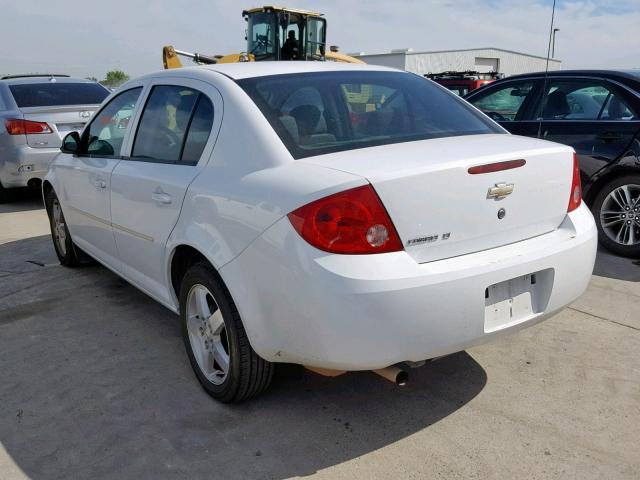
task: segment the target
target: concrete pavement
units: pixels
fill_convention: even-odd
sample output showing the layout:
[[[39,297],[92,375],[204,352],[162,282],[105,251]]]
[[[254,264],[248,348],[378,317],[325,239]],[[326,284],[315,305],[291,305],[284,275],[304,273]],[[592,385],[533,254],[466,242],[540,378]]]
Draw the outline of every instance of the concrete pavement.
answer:
[[[139,478],[239,478],[280,479],[310,476],[329,479],[443,478],[517,479],[638,479],[640,473],[640,265],[602,252],[589,290],[575,304],[547,322],[491,344],[444,358],[410,371],[410,385],[400,389],[369,373],[354,373],[329,380],[295,367],[283,367],[266,395],[237,407],[217,404],[202,391],[194,377],[183,349],[177,317],[102,267],[93,266],[70,270],[57,265],[44,212],[37,200],[24,200],[0,210],[0,479]]]

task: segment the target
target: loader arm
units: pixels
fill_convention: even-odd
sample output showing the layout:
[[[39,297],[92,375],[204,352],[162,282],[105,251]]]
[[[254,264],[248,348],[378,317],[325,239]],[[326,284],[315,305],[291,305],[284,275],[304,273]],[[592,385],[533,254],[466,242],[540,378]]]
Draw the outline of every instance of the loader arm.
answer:
[[[331,61],[347,63],[363,64],[366,63],[357,58],[337,52],[330,51],[325,54],[325,58],[327,61]]]
[[[163,64],[165,69],[180,68],[184,66],[180,60],[179,56],[187,57],[192,59],[195,64],[201,64],[230,63],[230,60],[223,61],[227,56],[209,56],[175,49],[175,48],[171,45],[163,47]]]
[[[199,64],[234,63],[249,61],[255,61],[255,55],[243,53],[236,54],[209,56],[175,49],[174,46],[168,46],[163,47],[163,64],[165,69],[183,68],[183,65],[179,57],[182,56],[192,59],[194,63]]]

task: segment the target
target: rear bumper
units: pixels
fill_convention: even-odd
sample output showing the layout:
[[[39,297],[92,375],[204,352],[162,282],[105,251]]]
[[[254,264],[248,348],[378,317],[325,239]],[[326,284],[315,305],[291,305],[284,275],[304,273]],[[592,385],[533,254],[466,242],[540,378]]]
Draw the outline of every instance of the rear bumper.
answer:
[[[573,301],[584,292],[590,279],[594,264],[597,244],[597,234],[593,218],[587,207],[583,205],[566,217],[560,228],[551,233],[498,248],[438,261],[418,264],[405,252],[365,256],[331,255],[311,247],[294,231],[286,217],[277,222],[240,255],[221,269],[222,276],[236,302],[253,348],[267,360],[346,370],[361,370],[385,367],[403,361],[417,361],[460,351],[503,334],[530,326],[549,317]],[[536,272],[551,270],[546,300],[542,310],[499,328],[485,326],[485,289],[492,285]]]
[[[50,163],[60,151],[59,148],[33,148],[27,145],[22,145],[10,151],[8,156],[0,158],[0,181],[5,188],[15,188],[27,186],[32,179],[42,180],[46,174]]]

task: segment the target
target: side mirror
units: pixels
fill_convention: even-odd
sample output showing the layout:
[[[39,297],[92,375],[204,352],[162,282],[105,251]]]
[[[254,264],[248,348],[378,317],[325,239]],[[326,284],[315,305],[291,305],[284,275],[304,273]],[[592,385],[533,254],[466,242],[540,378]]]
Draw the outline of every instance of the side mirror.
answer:
[[[64,137],[61,148],[60,147],[61,152],[69,154],[78,154],[80,149],[80,136],[78,132],[72,131]]]

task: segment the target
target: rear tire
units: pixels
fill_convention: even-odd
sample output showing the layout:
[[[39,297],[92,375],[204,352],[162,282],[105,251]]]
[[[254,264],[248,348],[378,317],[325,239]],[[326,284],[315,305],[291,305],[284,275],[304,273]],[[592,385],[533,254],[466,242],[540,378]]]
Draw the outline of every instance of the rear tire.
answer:
[[[229,293],[218,277],[212,266],[205,262],[200,262],[191,267],[185,275],[181,283],[180,294],[180,313],[184,343],[192,367],[197,378],[207,393],[217,400],[226,403],[238,403],[258,395],[268,387],[273,377],[274,364],[263,359],[252,349],[237,309]]]
[[[640,175],[632,174],[614,179],[603,186],[599,191],[594,200],[592,209],[596,222],[599,234],[599,239],[602,245],[613,253],[627,257],[640,257]]]
[[[55,193],[51,190],[45,195],[45,203],[47,212],[49,219],[52,238],[56,254],[61,264],[68,267],[76,267],[81,263],[78,257],[78,253],[70,235],[59,200]]]

